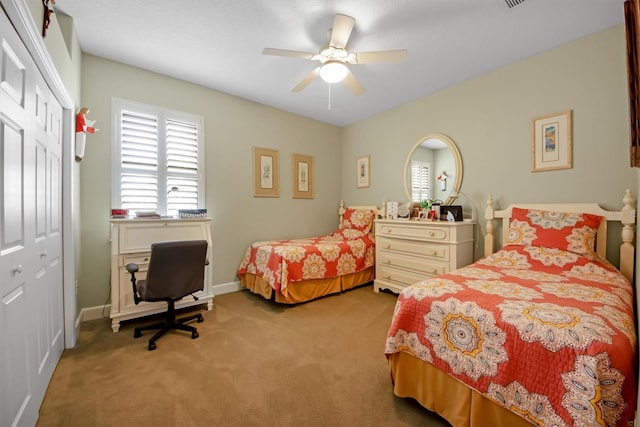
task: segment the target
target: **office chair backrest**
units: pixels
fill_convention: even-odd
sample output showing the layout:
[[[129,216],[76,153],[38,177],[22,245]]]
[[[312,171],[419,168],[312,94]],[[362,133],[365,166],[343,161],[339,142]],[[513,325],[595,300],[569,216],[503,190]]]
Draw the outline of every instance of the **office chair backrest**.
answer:
[[[146,300],[155,299],[176,299],[204,289],[204,273],[207,249],[207,240],[193,240],[191,241],[177,241],[153,243],[151,247],[151,255],[146,280]]]

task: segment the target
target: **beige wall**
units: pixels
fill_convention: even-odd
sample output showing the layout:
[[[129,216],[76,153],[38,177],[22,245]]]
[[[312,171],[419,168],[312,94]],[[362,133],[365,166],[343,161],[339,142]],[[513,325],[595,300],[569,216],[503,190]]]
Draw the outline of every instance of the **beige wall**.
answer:
[[[419,139],[431,133],[442,133],[452,138],[460,149],[464,165],[462,188],[482,220],[487,195],[492,192],[497,206],[504,207],[511,202],[598,201],[606,208],[617,209],[621,207],[624,190],[629,187],[637,196],[637,174],[629,165],[628,151],[629,139],[624,26],[620,25],[505,67],[347,127],[343,130],[342,167],[342,197],[356,203],[365,203],[381,199],[405,201],[403,170],[407,154]],[[573,169],[531,173],[531,118],[565,110],[573,110]],[[371,188],[355,189],[355,160],[361,155],[371,155]],[[466,215],[470,214],[470,204],[463,199]],[[476,257],[483,253],[480,247]]]
[[[90,55],[84,55],[82,71],[82,104],[90,108],[89,118],[97,121],[98,132],[87,137],[85,157],[81,164],[81,199],[82,225],[81,234],[82,260],[79,297],[82,308],[103,305],[109,296],[109,222],[111,182],[111,97],[118,97],[204,116],[206,143],[206,207],[212,220],[213,248],[213,281],[215,285],[236,281],[235,272],[248,245],[253,241],[292,237],[304,237],[328,233],[337,227],[337,211],[340,199],[340,157],[341,129],[219,92]],[[280,158],[280,198],[254,198],[252,183],[252,146],[264,147],[278,150]],[[314,199],[292,199],[291,156],[294,152],[314,157]]]
[[[87,307],[103,304],[108,297],[109,258],[108,215],[110,207],[110,102],[114,96],[204,115],[206,123],[207,207],[213,220],[214,252],[214,285],[236,281],[235,270],[248,244],[254,240],[306,236],[330,231],[336,225],[335,209],[340,198],[352,204],[380,204],[383,199],[406,201],[402,172],[409,149],[428,133],[444,133],[456,142],[462,154],[464,166],[463,191],[469,200],[462,199],[468,217],[472,206],[482,220],[487,194],[492,193],[499,208],[516,201],[598,201],[606,208],[619,208],[624,190],[629,187],[637,195],[637,174],[628,165],[628,119],[624,30],[621,25],[530,58],[341,129],[197,86],[89,55],[83,55],[82,104],[91,107],[90,119],[97,119],[100,131],[88,139],[86,156],[81,165],[82,263],[80,282],[80,306]],[[573,110],[573,169],[552,172],[531,172],[531,118],[568,109]],[[251,146],[279,149],[281,166],[281,197],[276,199],[252,198],[251,169]],[[312,200],[291,199],[291,153],[314,155],[316,197]],[[371,188],[355,189],[355,160],[364,155],[371,155]],[[478,244],[476,257],[482,256],[482,247]]]

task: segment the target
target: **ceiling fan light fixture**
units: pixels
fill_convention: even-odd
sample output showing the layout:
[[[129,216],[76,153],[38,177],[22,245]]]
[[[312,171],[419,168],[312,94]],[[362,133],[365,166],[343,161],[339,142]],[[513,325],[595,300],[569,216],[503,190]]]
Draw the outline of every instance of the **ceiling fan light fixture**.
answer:
[[[332,83],[336,83],[342,81],[346,77],[348,70],[346,66],[343,62],[336,60],[327,60],[321,67],[319,72],[321,77],[325,82]]]

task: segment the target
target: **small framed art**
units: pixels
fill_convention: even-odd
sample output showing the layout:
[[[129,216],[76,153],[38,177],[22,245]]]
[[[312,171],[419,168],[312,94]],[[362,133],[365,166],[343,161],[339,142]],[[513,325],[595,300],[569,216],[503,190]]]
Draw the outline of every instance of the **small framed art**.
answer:
[[[279,197],[279,154],[277,150],[257,147],[253,147],[253,170],[254,192],[254,197]]]
[[[310,156],[293,153],[292,156],[292,176],[293,180],[292,184],[293,192],[293,198],[302,198],[313,199],[313,158]]]
[[[366,188],[370,186],[370,156],[365,156],[357,159],[356,169],[357,175],[357,179],[356,188]]]
[[[550,114],[532,119],[532,172],[565,169],[572,168],[572,110]]]

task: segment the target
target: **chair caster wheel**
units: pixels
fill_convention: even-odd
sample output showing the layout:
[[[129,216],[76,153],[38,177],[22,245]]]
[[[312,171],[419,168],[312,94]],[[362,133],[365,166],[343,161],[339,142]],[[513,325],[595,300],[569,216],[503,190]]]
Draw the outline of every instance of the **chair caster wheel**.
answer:
[[[134,338],[138,338],[142,336],[142,335],[141,331],[140,331],[136,329],[134,331]]]
[[[155,343],[151,342],[150,342],[148,346],[148,350],[151,351],[155,350],[157,347]]]
[[[197,323],[202,323],[204,321],[203,316],[200,315],[197,319]]]
[[[199,335],[197,331],[193,331],[195,332],[192,332],[192,339],[195,339],[199,337]]]

